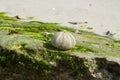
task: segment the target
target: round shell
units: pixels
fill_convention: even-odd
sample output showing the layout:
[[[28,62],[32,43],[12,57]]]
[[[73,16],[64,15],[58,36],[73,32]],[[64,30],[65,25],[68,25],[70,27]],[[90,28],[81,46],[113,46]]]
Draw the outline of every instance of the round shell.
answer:
[[[52,45],[57,48],[60,49],[61,49],[65,50],[70,49],[74,47],[76,43],[76,41],[74,37],[71,33],[67,32],[56,32],[53,37],[52,40]]]

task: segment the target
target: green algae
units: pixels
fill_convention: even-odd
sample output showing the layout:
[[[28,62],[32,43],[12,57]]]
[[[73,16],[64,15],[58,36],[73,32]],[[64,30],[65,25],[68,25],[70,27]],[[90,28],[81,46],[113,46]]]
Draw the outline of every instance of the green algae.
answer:
[[[62,65],[65,67],[68,66],[68,68],[73,70],[74,71],[73,73],[80,77],[84,77],[84,74],[86,70],[87,72],[87,67],[85,67],[83,62],[86,61],[87,63],[86,59],[79,59],[75,57],[70,55],[70,53],[72,53],[76,52],[89,54],[89,52],[90,52],[97,55],[108,56],[120,57],[120,53],[119,55],[120,49],[120,41],[115,39],[103,36],[98,35],[94,33],[80,30],[80,34],[77,34],[73,32],[72,28],[69,28],[61,26],[60,27],[58,23],[48,23],[37,21],[31,21],[27,22],[20,20],[16,19],[13,17],[6,16],[5,13],[0,13],[0,59],[0,65],[3,69],[6,68],[8,72],[17,72],[18,68],[22,69],[21,74],[24,75],[24,74],[29,75],[24,71],[38,73],[42,75],[48,75],[52,73],[52,69],[54,68],[58,68],[61,64]],[[65,30],[71,33],[75,36],[77,44],[76,45],[73,49],[66,51],[64,51],[57,49],[51,45],[51,41],[52,35],[49,35],[48,37],[49,39],[46,38],[45,33],[46,32],[50,32],[48,33],[52,34],[57,31],[63,31]],[[0,73],[0,75],[4,75],[5,70]],[[58,71],[61,71],[59,68]],[[62,66],[60,67],[63,68]]]

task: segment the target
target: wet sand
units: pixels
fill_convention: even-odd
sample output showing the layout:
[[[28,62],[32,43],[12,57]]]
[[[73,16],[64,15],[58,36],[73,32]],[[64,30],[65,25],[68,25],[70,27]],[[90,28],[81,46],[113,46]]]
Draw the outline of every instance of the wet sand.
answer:
[[[23,18],[27,17],[28,16],[33,16],[36,18],[33,20],[37,20],[47,22],[57,22],[63,24],[61,25],[72,26],[74,25],[71,25],[67,22],[87,22],[87,24],[81,24],[73,26],[77,28],[82,25],[86,25],[90,27],[93,27],[93,32],[98,33],[104,35],[104,32],[108,31],[108,30],[112,32],[113,33],[117,33],[115,36],[115,37],[120,39],[120,0],[1,0],[0,3],[0,12],[9,12],[10,15],[15,16],[17,15]]]

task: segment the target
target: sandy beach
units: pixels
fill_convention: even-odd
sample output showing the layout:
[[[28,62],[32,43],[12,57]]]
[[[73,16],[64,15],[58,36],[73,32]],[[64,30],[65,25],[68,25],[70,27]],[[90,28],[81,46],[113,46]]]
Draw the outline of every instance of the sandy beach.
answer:
[[[37,20],[47,22],[57,22],[63,24],[61,25],[72,26],[74,25],[71,25],[67,22],[86,22],[88,23],[84,25],[86,25],[89,27],[93,27],[93,32],[104,35],[104,32],[108,31],[108,30],[112,32],[112,33],[116,33],[115,38],[116,38],[120,39],[120,4],[120,0],[1,0],[0,3],[0,12],[9,12],[10,15],[15,16],[17,15],[23,18],[25,18],[28,16],[33,16],[36,18],[33,20]],[[74,27],[78,27],[84,24],[82,24],[74,26]]]

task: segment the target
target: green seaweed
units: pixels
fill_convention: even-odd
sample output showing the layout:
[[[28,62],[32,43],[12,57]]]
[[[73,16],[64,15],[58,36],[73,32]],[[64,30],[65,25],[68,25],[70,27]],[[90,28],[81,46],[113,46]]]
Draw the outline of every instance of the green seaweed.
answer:
[[[81,30],[79,31],[80,33],[78,34],[74,33],[72,28],[68,28],[63,26],[61,26],[57,23],[48,23],[37,21],[26,21],[19,20],[13,17],[7,16],[6,15],[4,12],[1,12],[0,15],[0,67],[2,67],[2,69],[0,69],[0,76],[5,76],[5,74],[10,76],[11,72],[21,74],[22,76],[23,77],[30,75],[34,75],[35,78],[38,74],[38,79],[40,75],[41,76],[47,75],[48,76],[54,73],[53,69],[58,69],[55,71],[61,72],[63,71],[64,73],[64,68],[66,67],[71,70],[73,70],[74,71],[70,74],[72,75],[76,75],[77,79],[85,78],[86,77],[84,76],[89,74],[85,74],[88,68],[89,67],[85,67],[85,65],[89,66],[91,65],[84,57],[83,59],[73,56],[71,56],[71,53],[77,52],[81,54],[82,53],[90,54],[89,53],[89,52],[96,55],[107,56],[112,56],[120,58],[120,53],[119,55],[120,49],[120,41],[112,38],[99,35],[94,33]],[[74,35],[76,40],[76,44],[75,47],[69,50],[63,51],[65,50],[60,50],[52,46],[51,42],[52,36],[52,34],[58,31],[64,31],[64,30],[69,32],[73,34]],[[50,34],[47,39],[45,35],[46,32],[50,33]],[[7,67],[7,70],[3,71],[3,69],[6,69]],[[22,80],[24,78],[19,78]],[[87,64],[83,63],[86,62]],[[20,70],[17,69],[19,68]],[[33,72],[34,74],[31,73]],[[36,79],[31,79],[34,80]]]

